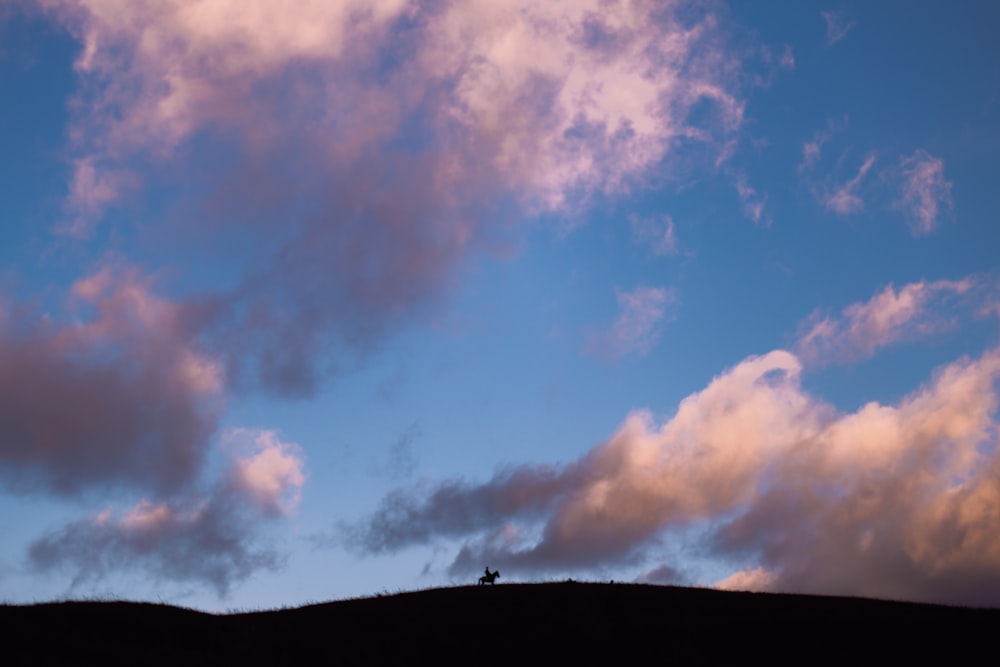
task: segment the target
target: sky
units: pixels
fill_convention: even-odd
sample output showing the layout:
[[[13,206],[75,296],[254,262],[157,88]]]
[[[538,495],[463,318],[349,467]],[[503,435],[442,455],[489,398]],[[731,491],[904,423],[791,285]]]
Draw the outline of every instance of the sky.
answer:
[[[0,0],[0,601],[22,603],[71,598],[152,600],[212,611],[267,608],[474,582],[488,565],[506,582],[611,580],[1000,606],[1000,234],[996,158],[1000,153],[1000,6],[993,2],[690,2],[678,0],[301,0]]]

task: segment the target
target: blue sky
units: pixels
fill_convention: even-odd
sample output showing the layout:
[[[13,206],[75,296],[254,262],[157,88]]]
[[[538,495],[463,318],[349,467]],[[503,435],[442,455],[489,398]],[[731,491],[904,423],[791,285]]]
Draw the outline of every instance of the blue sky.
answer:
[[[514,582],[571,577],[858,595],[1000,605],[1000,464],[996,410],[1000,367],[995,158],[1000,147],[1000,54],[993,38],[1000,14],[991,2],[778,3],[664,2],[299,2],[176,0],[145,4],[79,0],[12,1],[0,6],[0,171],[2,182],[0,324],[0,599],[17,603],[85,595],[160,600],[206,609],[256,608],[474,581],[487,564]]]

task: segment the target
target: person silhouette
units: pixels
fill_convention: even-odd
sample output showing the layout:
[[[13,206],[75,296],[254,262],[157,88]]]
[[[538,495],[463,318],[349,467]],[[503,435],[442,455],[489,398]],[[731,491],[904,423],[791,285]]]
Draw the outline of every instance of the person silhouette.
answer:
[[[491,574],[490,570],[488,566],[488,564],[485,569],[485,574],[488,578]]]

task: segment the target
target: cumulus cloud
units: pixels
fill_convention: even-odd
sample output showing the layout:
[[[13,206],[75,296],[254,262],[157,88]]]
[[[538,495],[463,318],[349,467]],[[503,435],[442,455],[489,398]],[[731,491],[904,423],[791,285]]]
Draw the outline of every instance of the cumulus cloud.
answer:
[[[840,41],[856,26],[856,22],[848,17],[844,11],[824,11],[820,13],[826,25],[826,43],[828,47]]]
[[[609,329],[593,334],[587,346],[588,351],[599,356],[615,359],[630,354],[644,355],[650,351],[659,339],[661,322],[667,316],[667,308],[675,298],[672,292],[664,288],[640,287],[630,292],[617,292],[619,314],[615,322]]]
[[[859,212],[864,208],[864,202],[857,193],[863,180],[875,162],[875,154],[869,154],[853,178],[827,195],[823,202],[826,209],[841,215],[847,215]]]
[[[132,488],[156,495],[170,494],[189,485],[198,478],[209,441],[215,430],[222,400],[220,363],[200,350],[186,333],[183,310],[175,303],[155,296],[150,279],[131,267],[107,267],[73,284],[66,306],[71,316],[60,320],[12,300],[3,301],[0,315],[0,482],[11,491],[46,491],[69,496],[96,489]]]
[[[189,237],[199,250],[239,245],[249,252],[222,289],[201,295],[196,312],[202,340],[224,361],[228,384],[292,395],[308,394],[349,355],[365,353],[402,322],[420,314],[451,286],[451,268],[470,251],[488,249],[505,225],[501,207],[516,201],[522,213],[578,210],[596,193],[623,193],[642,184],[679,151],[716,152],[742,125],[743,105],[736,82],[740,62],[726,46],[716,15],[678,2],[429,2],[395,0],[300,3],[292,13],[276,0],[246,4],[232,0],[113,4],[92,0],[41,0],[43,10],[70,29],[83,45],[75,66],[81,82],[71,134],[76,157],[68,205],[75,210],[71,230],[80,235],[100,223],[101,210],[146,183],[183,168],[198,169],[197,185],[177,192],[195,214]]]
[[[47,572],[63,570],[73,572],[73,587],[103,578],[110,573],[138,571],[157,581],[202,583],[212,586],[220,597],[225,597],[233,585],[246,579],[260,569],[276,569],[283,563],[280,552],[259,542],[260,521],[284,516],[293,509],[304,480],[304,463],[298,445],[281,441],[274,431],[238,429],[228,432],[224,438],[230,458],[227,469],[207,494],[190,493],[162,503],[143,498],[124,513],[106,510],[93,517],[71,523],[36,540],[29,548],[29,562],[37,571]]]
[[[894,405],[871,403],[844,414],[805,392],[799,384],[800,362],[791,352],[778,351],[745,360],[681,402],[675,414],[659,425],[649,412],[632,413],[609,440],[562,467],[518,467],[504,470],[484,485],[452,480],[435,488],[392,493],[369,519],[347,531],[346,538],[367,551],[386,551],[447,537],[464,539],[452,571],[484,563],[525,572],[568,571],[639,562],[670,529],[696,524],[717,526],[702,546],[711,555],[757,561],[717,584],[722,587],[816,592],[955,602],[999,603],[1000,543],[997,431],[997,381],[1000,376],[1000,350],[995,349],[974,360],[962,358],[938,370],[928,383]]]
[[[945,330],[954,324],[956,313],[955,306],[960,297],[979,286],[975,279],[969,278],[959,281],[922,281],[905,285],[897,291],[891,284],[874,294],[868,302],[851,304],[843,309],[839,317],[833,318],[815,312],[800,325],[800,334],[796,346],[799,356],[812,365],[822,365],[836,361],[846,362],[859,361],[873,356],[878,349],[903,340],[911,340]]]
[[[923,150],[917,150],[912,155],[903,157],[900,161],[898,171],[901,181],[900,196],[894,204],[906,216],[914,235],[922,235],[930,233],[936,226],[942,212],[951,209],[953,205],[951,194],[952,183],[944,179],[944,164],[941,159],[932,156]]]

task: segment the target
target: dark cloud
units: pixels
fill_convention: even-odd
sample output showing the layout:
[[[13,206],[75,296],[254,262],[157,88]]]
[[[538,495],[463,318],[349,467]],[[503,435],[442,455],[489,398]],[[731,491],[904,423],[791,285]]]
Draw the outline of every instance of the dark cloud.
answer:
[[[459,480],[444,482],[428,493],[418,489],[408,491],[398,490],[385,497],[372,517],[362,523],[344,527],[343,538],[347,544],[374,553],[391,552],[410,545],[424,543],[438,536],[460,536],[489,528],[505,518],[516,516],[539,516],[552,505],[566,487],[566,473],[550,467],[521,467],[499,471],[490,482],[478,486]]]
[[[646,571],[635,580],[641,583],[666,584],[678,584],[685,583],[686,579],[682,572],[668,565],[663,564]]]
[[[304,480],[298,447],[280,441],[272,431],[237,431],[229,434],[243,448],[232,457],[227,471],[204,498],[192,493],[170,502],[158,503],[143,500],[120,516],[107,509],[96,517],[75,521],[32,542],[28,553],[30,565],[39,572],[72,571],[73,587],[103,579],[107,575],[136,570],[157,581],[206,584],[214,588],[220,597],[226,597],[231,587],[260,570],[276,570],[284,561],[277,549],[261,543],[261,522],[282,517],[297,503],[298,492]]]
[[[9,302],[0,315],[0,463],[0,480],[9,489],[20,491],[42,490],[69,495],[87,490],[125,487],[159,495],[172,493],[197,480],[210,438],[215,431],[221,405],[212,361],[196,353],[176,327],[174,306],[151,296],[141,278],[132,272],[107,269],[77,283],[72,296],[81,309],[94,311],[86,320],[61,324],[33,309]]]
[[[146,526],[142,520],[142,507],[137,508],[140,517],[113,521],[105,517],[74,522],[33,542],[29,550],[29,563],[39,572],[68,571],[73,572],[73,587],[99,580],[110,574],[139,571],[158,581],[200,583],[214,588],[220,597],[226,596],[233,584],[243,581],[257,571],[277,569],[283,562],[276,549],[254,545],[255,530],[251,518],[243,516],[242,508],[233,506],[223,497],[217,497],[188,515],[168,506],[144,508],[154,515]]]

